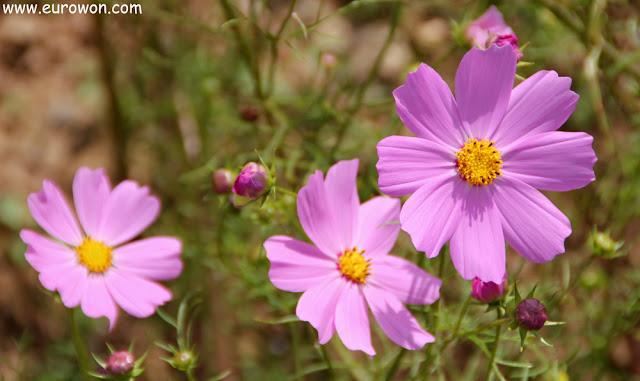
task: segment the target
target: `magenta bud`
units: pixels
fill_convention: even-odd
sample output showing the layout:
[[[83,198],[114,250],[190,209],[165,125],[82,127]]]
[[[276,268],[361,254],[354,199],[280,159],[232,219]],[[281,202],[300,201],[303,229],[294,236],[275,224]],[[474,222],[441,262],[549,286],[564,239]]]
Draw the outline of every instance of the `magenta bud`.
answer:
[[[512,34],[502,35],[498,36],[495,40],[495,44],[501,47],[504,46],[510,45],[516,55],[519,62],[523,57],[523,53],[519,50],[518,39],[516,35]]]
[[[236,195],[253,199],[260,197],[267,189],[269,175],[265,167],[254,162],[250,162],[245,165],[235,180],[233,186],[232,190]]]
[[[516,319],[520,325],[520,326],[529,331],[538,330],[544,326],[544,324],[547,320],[546,308],[540,301],[534,298],[528,298],[521,301],[516,308]]]
[[[212,176],[212,187],[215,193],[220,194],[225,194],[231,191],[234,179],[230,171],[226,169],[222,168],[216,171]]]
[[[490,303],[495,301],[501,298],[504,294],[505,289],[507,285],[507,277],[506,274],[501,284],[497,284],[493,282],[484,282],[476,277],[473,280],[472,286],[471,297],[485,303]]]
[[[122,375],[127,373],[131,371],[134,366],[135,360],[134,355],[127,351],[123,350],[122,351],[118,351],[110,355],[107,361],[106,369],[109,374],[116,375]]]

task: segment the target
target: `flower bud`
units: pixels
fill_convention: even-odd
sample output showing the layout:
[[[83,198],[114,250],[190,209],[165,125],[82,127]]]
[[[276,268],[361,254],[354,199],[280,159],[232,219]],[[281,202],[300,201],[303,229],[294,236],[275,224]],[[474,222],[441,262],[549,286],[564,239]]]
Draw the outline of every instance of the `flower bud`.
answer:
[[[185,371],[194,367],[195,367],[196,357],[190,350],[184,350],[178,352],[174,354],[171,364],[176,368],[180,370]]]
[[[505,289],[507,285],[507,278],[506,273],[503,280],[502,284],[497,284],[493,282],[484,282],[476,277],[473,280],[472,286],[471,297],[485,303],[490,303],[495,301],[499,299],[503,296]]]
[[[589,240],[589,244],[594,254],[601,257],[610,259],[622,256],[624,253],[620,250],[625,242],[623,241],[616,241],[606,232],[602,232],[595,230],[590,234]]]
[[[106,369],[109,374],[116,375],[123,375],[131,372],[133,368],[135,363],[135,359],[133,355],[129,352],[125,350],[117,351],[110,355],[107,361]]]
[[[226,169],[222,168],[216,171],[212,176],[212,187],[215,193],[220,194],[224,194],[228,193],[231,189],[234,181],[233,177],[230,171]]]
[[[260,114],[260,110],[256,107],[251,105],[246,105],[240,108],[240,115],[243,120],[249,122],[255,122],[258,118]]]
[[[516,319],[521,327],[529,331],[538,330],[543,327],[547,319],[546,309],[540,301],[534,298],[528,298],[521,301],[516,308]]]
[[[464,33],[468,42],[473,46],[485,49],[494,43],[500,46],[510,45],[517,57],[518,61],[522,59],[523,55],[518,46],[518,39],[514,32],[505,22],[502,15],[495,6],[491,6],[483,15],[469,24],[465,29]]]
[[[328,69],[334,69],[337,64],[337,58],[335,54],[327,52],[326,52],[322,54],[321,58],[321,62],[324,67]]]
[[[501,35],[497,36],[494,43],[501,47],[506,45],[511,47],[516,55],[518,62],[523,58],[523,53],[519,50],[518,39],[515,34],[509,34],[507,35]]]
[[[265,167],[254,162],[247,163],[236,178],[234,182],[232,190],[236,195],[252,199],[256,199],[266,192],[269,178],[269,175]]]

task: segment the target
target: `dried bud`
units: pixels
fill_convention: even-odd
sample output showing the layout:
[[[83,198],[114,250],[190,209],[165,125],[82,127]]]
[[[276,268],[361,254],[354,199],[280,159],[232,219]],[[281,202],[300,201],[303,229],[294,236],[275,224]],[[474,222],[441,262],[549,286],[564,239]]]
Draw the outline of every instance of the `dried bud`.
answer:
[[[215,193],[220,194],[225,194],[231,191],[234,179],[230,171],[226,169],[222,168],[216,171],[212,176],[212,187]]]
[[[107,361],[106,369],[109,374],[116,375],[123,375],[131,372],[135,364],[135,360],[134,355],[127,351],[123,350],[122,351],[118,351],[110,355]]]
[[[255,122],[258,118],[260,114],[260,110],[257,107],[249,105],[246,105],[240,108],[240,115],[243,120],[249,122]]]
[[[484,282],[477,277],[473,279],[471,297],[485,303],[490,303],[495,301],[501,298],[504,294],[505,289],[507,285],[507,278],[506,274],[501,284],[497,284],[493,282]]]
[[[328,69],[334,69],[337,64],[337,57],[332,53],[327,52],[322,54],[321,58],[321,62],[324,67]]]
[[[540,301],[534,298],[528,298],[521,301],[516,308],[516,319],[521,327],[529,331],[538,330],[543,327],[547,319],[546,309]]]
[[[236,178],[234,182],[232,190],[236,195],[252,199],[256,199],[266,192],[269,178],[269,175],[265,167],[254,162],[247,163]]]

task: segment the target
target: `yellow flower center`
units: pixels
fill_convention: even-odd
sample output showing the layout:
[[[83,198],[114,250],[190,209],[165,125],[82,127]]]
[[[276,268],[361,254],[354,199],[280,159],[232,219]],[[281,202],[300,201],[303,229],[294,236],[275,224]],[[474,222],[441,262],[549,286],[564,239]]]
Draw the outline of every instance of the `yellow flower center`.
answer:
[[[347,249],[339,256],[339,269],[344,276],[356,283],[366,283],[366,278],[371,275],[370,268],[370,259],[366,260],[363,255],[364,250],[358,251],[357,246],[352,249]]]
[[[490,142],[486,139],[479,141],[476,139],[470,139],[457,154],[458,170],[463,178],[471,185],[486,185],[491,184],[493,180],[502,175],[500,169],[502,166],[502,161],[500,153],[494,146],[494,142]]]
[[[99,273],[103,272],[111,266],[112,252],[112,248],[107,246],[104,243],[94,240],[90,237],[86,237],[81,244],[75,248],[79,262],[86,266],[90,271]]]

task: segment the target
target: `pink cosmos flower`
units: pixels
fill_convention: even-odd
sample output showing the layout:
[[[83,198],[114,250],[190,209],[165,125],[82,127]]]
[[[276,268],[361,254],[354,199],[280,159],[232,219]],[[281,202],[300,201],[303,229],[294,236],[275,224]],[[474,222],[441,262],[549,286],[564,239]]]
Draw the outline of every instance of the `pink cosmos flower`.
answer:
[[[511,46],[518,60],[523,59],[523,55],[518,46],[518,39],[515,33],[504,21],[502,14],[493,4],[483,15],[469,24],[465,30],[465,36],[470,44],[475,47],[486,48],[495,43],[499,46],[507,45]]]
[[[456,100],[440,75],[423,63],[416,72],[409,73],[405,84],[394,91],[398,113],[403,122],[418,137],[392,136],[384,139],[377,144],[379,159],[377,165],[380,189],[387,195],[398,197],[412,194],[402,208],[400,219],[402,229],[409,233],[415,247],[433,259],[448,240],[452,260],[459,273],[467,280],[477,277],[486,282],[501,283],[505,272],[505,242],[526,258],[537,263],[549,261],[556,255],[564,252],[564,240],[571,232],[570,221],[538,190],[567,191],[584,187],[595,179],[593,165],[597,159],[591,146],[593,137],[585,133],[556,131],[568,118],[575,108],[579,96],[570,90],[571,78],[559,77],[555,71],[539,71],[513,89],[517,57],[510,48],[493,45],[486,50],[472,48],[461,61],[455,80]]]
[[[160,210],[160,201],[149,193],[148,187],[141,187],[135,182],[130,180],[122,181],[113,190],[103,168],[93,171],[84,167],[77,171],[73,184],[75,207],[80,225],[59,188],[52,181],[44,180],[42,190],[28,196],[28,206],[33,217],[40,226],[56,240],[49,239],[38,233],[24,228],[19,235],[27,245],[26,260],[40,273],[39,278],[43,286],[50,291],[58,291],[65,306],[71,308],[81,305],[82,310],[87,316],[95,318],[105,316],[110,320],[110,330],[114,327],[118,313],[116,304],[135,317],[147,317],[155,313],[156,307],[170,300],[172,296],[171,292],[153,280],[169,280],[177,277],[182,271],[180,239],[167,236],[157,236],[126,243],[137,236],[155,220]]]
[[[298,303],[296,313],[301,320],[310,322],[318,331],[320,344],[326,344],[336,331],[347,349],[363,351],[371,356],[375,354],[371,341],[367,304],[384,332],[392,341],[408,349],[421,349],[426,343],[434,341],[434,337],[423,329],[403,304],[430,304],[439,298],[440,279],[434,277],[408,261],[388,254],[395,242],[399,231],[398,224],[384,224],[398,220],[400,200],[383,197],[376,197],[360,205],[355,181],[358,167],[358,159],[336,163],[329,171],[325,180],[320,170],[309,177],[308,184],[299,191],[297,199],[298,214],[302,227],[315,246],[286,236],[272,236],[264,244],[271,266],[268,277],[277,288],[293,292],[304,292]]]

